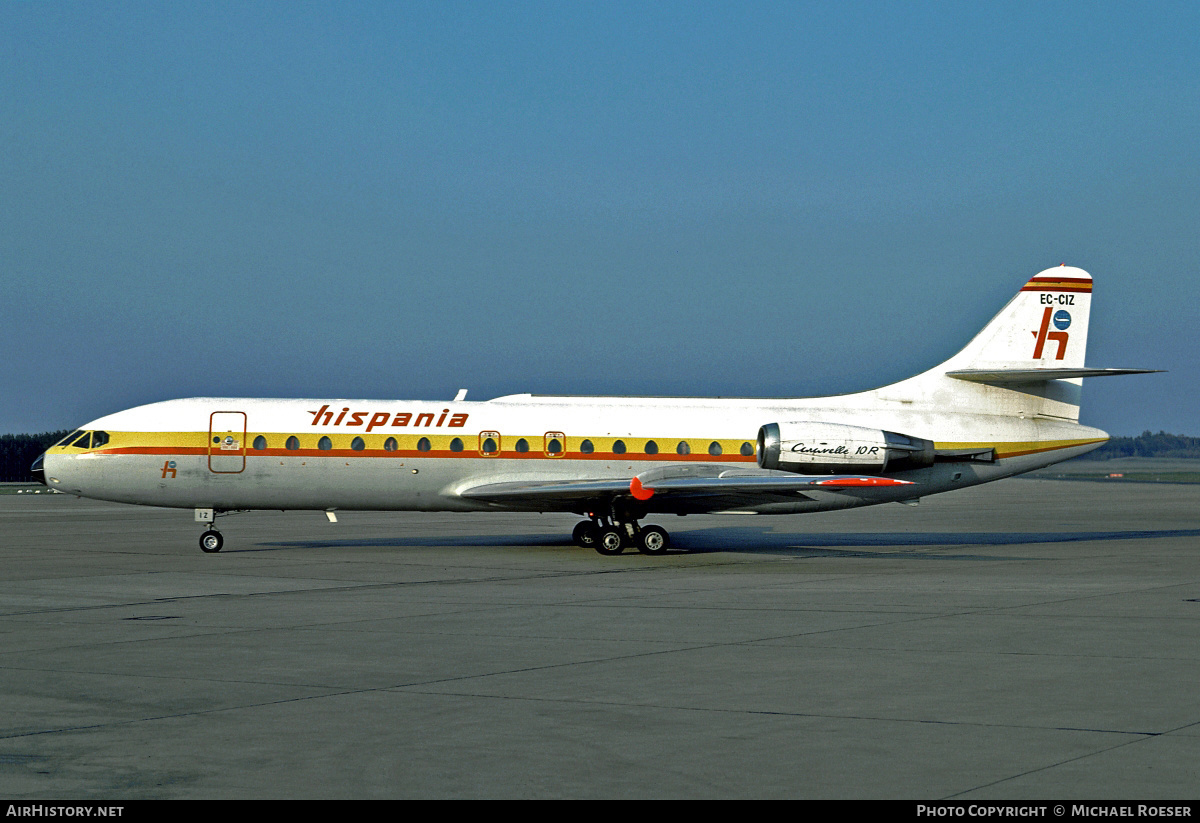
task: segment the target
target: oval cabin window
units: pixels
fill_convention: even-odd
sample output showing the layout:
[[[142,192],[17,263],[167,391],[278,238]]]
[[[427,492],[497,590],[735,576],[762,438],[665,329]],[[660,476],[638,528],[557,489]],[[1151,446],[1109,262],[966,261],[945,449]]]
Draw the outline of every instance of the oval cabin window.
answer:
[[[327,436],[322,436],[318,442],[318,449],[323,450],[332,450],[332,444],[331,439]]]
[[[626,451],[626,447],[625,443],[621,440],[616,440],[613,445],[612,451],[616,454],[624,454]]]
[[[265,450],[267,447],[267,441],[265,437],[261,435],[257,435],[253,442],[253,448],[256,450]]]
[[[291,450],[298,450],[300,446],[299,441],[297,437],[293,435],[288,437],[285,444],[286,449]]]
[[[390,437],[385,440],[384,446],[385,451],[398,451],[398,442],[395,437]]]
[[[427,452],[431,450],[431,442],[427,437],[422,437],[418,442],[417,447],[418,451]]]
[[[362,437],[355,437],[351,443],[351,450],[361,451],[365,449],[365,443]]]
[[[712,441],[708,449],[708,453],[712,456],[717,456],[721,455],[723,451],[721,445],[716,441]]]

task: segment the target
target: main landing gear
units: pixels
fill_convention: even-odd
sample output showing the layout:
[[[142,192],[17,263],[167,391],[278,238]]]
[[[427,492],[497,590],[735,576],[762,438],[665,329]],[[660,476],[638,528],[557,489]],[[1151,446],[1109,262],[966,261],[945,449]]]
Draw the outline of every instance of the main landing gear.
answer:
[[[593,515],[593,519],[580,522],[574,529],[572,537],[576,545],[585,548],[593,548],[598,552],[605,555],[619,555],[625,548],[636,547],[639,552],[649,555],[658,555],[666,553],[670,544],[669,536],[666,530],[656,525],[639,526],[635,519],[621,520]]]

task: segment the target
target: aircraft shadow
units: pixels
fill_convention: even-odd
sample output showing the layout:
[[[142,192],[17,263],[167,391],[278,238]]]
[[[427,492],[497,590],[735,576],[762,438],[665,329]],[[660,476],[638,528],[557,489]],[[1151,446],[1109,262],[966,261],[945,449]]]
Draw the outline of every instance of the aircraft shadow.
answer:
[[[916,548],[1007,546],[1052,543],[1133,540],[1178,537],[1200,537],[1200,529],[1072,532],[963,532],[845,533],[793,534],[772,532],[766,528],[726,527],[673,532],[671,553],[703,553],[726,552],[771,553],[805,557],[966,559],[995,560],[997,556],[978,554],[948,554],[941,552],[917,552]],[[261,548],[240,550],[247,551],[311,548],[392,547],[575,547],[565,535],[492,535],[427,536],[285,541],[256,544]]]

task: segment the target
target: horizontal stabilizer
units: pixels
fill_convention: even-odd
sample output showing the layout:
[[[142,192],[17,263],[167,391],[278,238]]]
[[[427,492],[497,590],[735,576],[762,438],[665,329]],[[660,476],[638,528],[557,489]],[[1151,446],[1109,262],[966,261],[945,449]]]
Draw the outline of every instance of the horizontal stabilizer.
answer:
[[[1009,384],[1031,383],[1062,379],[1156,373],[1163,370],[1134,369],[1062,368],[1036,368],[1032,369],[963,369],[944,372],[947,376],[976,383]]]

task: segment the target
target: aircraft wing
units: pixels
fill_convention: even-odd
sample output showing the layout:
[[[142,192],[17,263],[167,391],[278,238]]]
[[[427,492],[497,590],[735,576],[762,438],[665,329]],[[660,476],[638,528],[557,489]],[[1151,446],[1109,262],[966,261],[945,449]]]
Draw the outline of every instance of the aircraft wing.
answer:
[[[622,497],[638,499],[652,509],[667,511],[711,511],[751,504],[754,500],[773,501],[783,498],[794,500],[806,491],[845,492],[863,494],[915,485],[910,481],[866,475],[800,475],[789,472],[698,465],[655,469],[627,479],[598,480],[519,481],[483,484],[459,490],[460,496],[473,500],[542,511],[551,510],[577,511]]]

